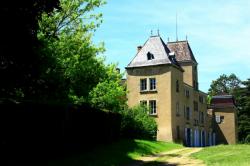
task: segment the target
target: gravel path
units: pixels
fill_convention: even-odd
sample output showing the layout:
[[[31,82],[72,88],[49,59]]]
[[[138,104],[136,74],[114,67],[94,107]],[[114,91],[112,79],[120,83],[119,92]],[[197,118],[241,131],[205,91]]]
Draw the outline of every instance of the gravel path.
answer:
[[[138,160],[126,166],[205,166],[205,164],[203,162],[203,161],[195,159],[189,156],[193,153],[195,153],[201,150],[203,148],[183,148],[181,149],[177,149],[166,152],[161,153],[151,156],[147,156],[139,158]]]

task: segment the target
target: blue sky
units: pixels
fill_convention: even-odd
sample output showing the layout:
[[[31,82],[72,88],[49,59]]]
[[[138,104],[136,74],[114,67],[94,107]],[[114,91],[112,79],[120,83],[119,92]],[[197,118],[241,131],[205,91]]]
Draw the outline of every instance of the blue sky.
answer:
[[[104,21],[96,32],[94,38],[94,43],[104,42],[106,50],[104,54],[107,63],[118,63],[122,71],[136,54],[136,49],[138,45],[143,45],[145,41],[149,38],[151,29],[155,35],[158,28],[162,39],[166,42],[168,38],[173,42],[176,38],[175,32],[176,18],[176,11],[178,14],[178,40],[185,40],[187,34],[189,43],[198,62],[199,78],[199,89],[205,92],[209,89],[211,81],[216,79],[222,74],[228,74],[235,73],[240,79],[245,80],[250,77],[250,0],[139,0],[107,0],[107,4],[97,10],[102,12]]]

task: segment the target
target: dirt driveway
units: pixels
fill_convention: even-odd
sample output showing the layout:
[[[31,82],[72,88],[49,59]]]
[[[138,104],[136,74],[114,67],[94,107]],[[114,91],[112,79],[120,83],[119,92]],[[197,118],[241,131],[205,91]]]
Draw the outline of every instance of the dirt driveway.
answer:
[[[166,152],[161,153],[156,155],[151,156],[147,156],[139,158],[138,161],[137,161],[126,166],[205,166],[205,163],[204,165],[203,161],[192,158],[189,156],[193,153],[200,151],[203,148],[181,148],[183,149],[178,149]]]

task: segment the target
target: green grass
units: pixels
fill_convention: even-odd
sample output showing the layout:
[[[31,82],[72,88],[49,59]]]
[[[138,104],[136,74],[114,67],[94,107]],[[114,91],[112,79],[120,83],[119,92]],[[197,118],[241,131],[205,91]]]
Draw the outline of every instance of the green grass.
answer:
[[[53,161],[46,163],[46,165],[51,166],[59,165],[62,166],[67,166],[65,165],[74,166],[109,166],[116,166],[127,163],[132,162],[130,161],[135,160],[142,156],[149,155],[161,152],[179,148],[182,148],[182,145],[171,143],[153,141],[139,140],[123,140],[112,144],[100,147],[86,153],[80,154],[76,156],[72,156],[72,157],[61,160]]]
[[[208,166],[212,165],[213,166],[249,166],[250,164],[250,145],[238,144],[240,145],[222,145],[210,147],[205,148],[199,152],[196,153],[192,155],[194,157],[203,160]]]

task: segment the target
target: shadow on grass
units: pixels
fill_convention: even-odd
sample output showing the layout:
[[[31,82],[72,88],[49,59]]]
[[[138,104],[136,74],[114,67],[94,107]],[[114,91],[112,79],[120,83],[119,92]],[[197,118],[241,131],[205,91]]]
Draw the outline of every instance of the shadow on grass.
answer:
[[[177,166],[177,164],[171,164],[167,162],[157,161],[145,161],[147,162],[143,161],[137,161],[131,164],[123,165],[126,166]]]
[[[135,161],[133,160],[131,155],[137,155],[141,154],[146,155],[150,155],[153,153],[147,145],[142,145],[134,140],[119,140],[121,141],[114,142],[109,144],[96,146],[96,147],[91,149],[87,149],[83,148],[76,151],[71,151],[63,150],[59,151],[55,151],[53,156],[51,152],[49,157],[44,153],[38,153],[28,156],[23,156],[20,151],[20,157],[16,158],[13,160],[10,158],[7,165],[19,166],[23,165],[28,166],[120,166],[121,164],[125,164],[134,163]],[[35,156],[39,154],[41,156]]]

